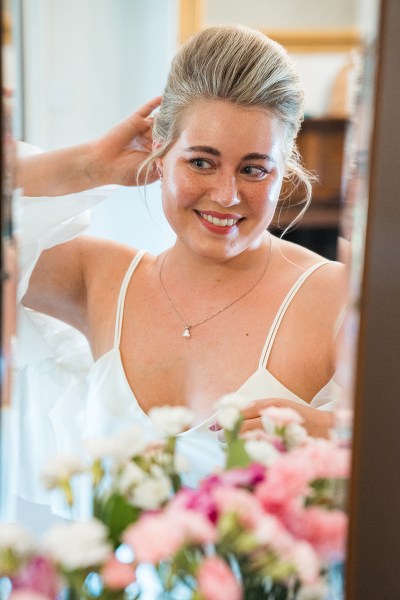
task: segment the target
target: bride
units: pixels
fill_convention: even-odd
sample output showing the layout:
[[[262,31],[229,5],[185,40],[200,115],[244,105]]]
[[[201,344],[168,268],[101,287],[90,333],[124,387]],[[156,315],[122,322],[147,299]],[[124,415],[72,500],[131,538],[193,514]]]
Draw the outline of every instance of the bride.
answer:
[[[152,101],[97,142],[21,160],[19,178],[28,196],[65,194],[107,183],[134,184],[161,179],[163,210],[176,235],[176,243],[159,257],[109,241],[84,236],[43,251],[31,276],[23,305],[62,320],[81,331],[88,339],[95,362],[89,375],[87,431],[90,435],[120,430],[133,420],[151,432],[152,425],[146,413],[154,406],[185,405],[195,413],[197,426],[182,435],[188,447],[204,453],[204,473],[218,460],[220,444],[212,406],[221,396],[233,392],[253,402],[243,413],[245,431],[259,426],[261,409],[271,404],[298,408],[311,435],[326,435],[332,424],[332,403],[338,390],[333,378],[335,367],[334,338],[344,301],[344,267],[267,232],[282,195],[282,186],[303,184],[307,205],[311,186],[299,160],[295,140],[301,124],[303,96],[296,71],[283,48],[260,33],[243,27],[210,27],[188,40],[174,59],[159,111],[153,119],[149,116],[160,100]],[[147,150],[152,135],[152,151]]]

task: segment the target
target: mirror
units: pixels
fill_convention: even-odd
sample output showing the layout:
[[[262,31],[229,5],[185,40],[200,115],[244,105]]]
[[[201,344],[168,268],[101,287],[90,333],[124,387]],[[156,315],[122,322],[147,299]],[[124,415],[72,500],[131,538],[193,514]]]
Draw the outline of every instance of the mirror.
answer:
[[[352,110],[347,96],[353,74],[353,50],[361,52],[375,35],[377,2],[340,1],[328,6],[315,0],[309,0],[300,7],[296,0],[274,3],[254,0],[251,11],[248,3],[150,0],[110,2],[106,0],[86,0],[85,4],[77,0],[24,0],[13,4],[19,61],[17,72],[21,87],[17,93],[15,125],[20,137],[31,144],[49,150],[95,138],[148,99],[162,90],[170,62],[178,43],[206,24],[227,23],[227,14],[231,20],[259,28],[287,47],[296,60],[306,88],[306,118],[300,144],[308,168],[317,171],[321,181],[313,187],[317,201],[302,224],[293,233],[293,240],[309,244],[311,231],[313,244],[322,244],[325,255],[334,259],[341,216],[343,170],[350,169],[342,159],[352,152],[346,145],[345,133]],[[162,215],[158,183],[147,189],[147,208],[139,190],[118,190],[94,210],[90,233],[113,239],[158,253],[172,243],[174,235]],[[30,522],[32,518],[32,498],[35,504],[45,501],[33,479],[38,473],[33,471],[31,482],[25,482],[18,505],[13,506],[13,517]],[[47,439],[41,428],[27,371],[24,389],[29,392],[21,419],[25,428],[35,422],[35,443],[50,442],[54,447],[63,440]],[[54,426],[65,417],[65,406],[48,414]],[[30,439],[20,440],[24,451],[18,449],[20,464],[29,453]],[[291,220],[291,211],[282,214],[276,226],[284,229]],[[47,360],[48,348],[38,344],[35,349],[38,359]],[[352,276],[355,287],[360,280],[360,265],[356,265]],[[35,526],[40,528],[47,517],[43,508],[43,514],[35,518]],[[349,392],[345,407],[351,407],[351,382],[346,379]],[[31,336],[39,324],[34,320],[29,323]],[[355,342],[353,336],[348,343],[352,352]],[[31,497],[27,489],[34,490],[35,499]],[[330,158],[327,170],[323,159]],[[357,240],[362,247],[362,232]],[[59,331],[60,339],[65,340],[63,331]],[[80,340],[74,342],[79,349]]]

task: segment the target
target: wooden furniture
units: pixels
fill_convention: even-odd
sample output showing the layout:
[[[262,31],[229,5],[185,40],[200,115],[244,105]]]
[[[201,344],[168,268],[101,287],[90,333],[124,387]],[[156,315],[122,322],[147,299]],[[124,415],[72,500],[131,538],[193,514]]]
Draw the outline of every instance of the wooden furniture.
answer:
[[[297,139],[298,146],[305,167],[315,175],[316,179],[313,184],[312,197],[311,203],[301,220],[293,229],[285,233],[285,239],[304,245],[330,259],[336,259],[336,247],[339,230],[341,207],[342,174],[343,160],[347,122],[345,119],[329,118],[305,119]],[[304,197],[304,189],[299,189],[291,195],[290,202],[286,200],[277,211],[271,230],[278,235],[293,221],[302,209],[302,201]]]

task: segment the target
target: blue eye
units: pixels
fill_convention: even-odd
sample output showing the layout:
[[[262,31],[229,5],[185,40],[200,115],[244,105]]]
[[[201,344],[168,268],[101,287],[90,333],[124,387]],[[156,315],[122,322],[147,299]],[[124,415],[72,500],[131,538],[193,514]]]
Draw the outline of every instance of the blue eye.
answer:
[[[195,167],[195,168],[203,170],[211,169],[212,165],[208,160],[200,158],[190,159],[189,163]]]

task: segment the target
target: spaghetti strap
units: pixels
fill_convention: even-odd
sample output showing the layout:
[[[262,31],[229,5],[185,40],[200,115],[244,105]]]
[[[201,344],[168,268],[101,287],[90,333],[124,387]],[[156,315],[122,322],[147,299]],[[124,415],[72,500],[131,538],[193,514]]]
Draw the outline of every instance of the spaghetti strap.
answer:
[[[275,317],[270,329],[260,357],[259,366],[265,369],[267,365],[274,341],[283,318],[289,306],[299,289],[311,274],[320,267],[331,262],[326,260],[327,261],[321,261],[313,265],[302,274],[296,281],[285,297]]]
[[[114,349],[118,349],[120,344],[125,300],[127,290],[132,276],[137,266],[145,253],[145,250],[139,250],[136,254],[131,263],[126,273],[122,282],[119,294],[116,313],[116,318],[114,336]]]

